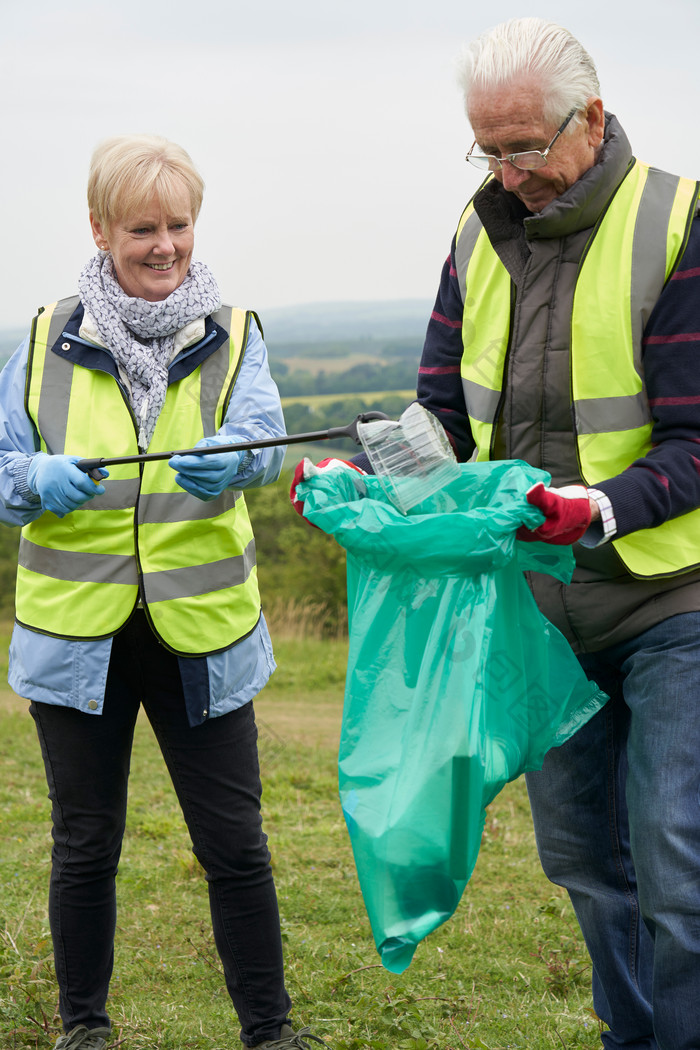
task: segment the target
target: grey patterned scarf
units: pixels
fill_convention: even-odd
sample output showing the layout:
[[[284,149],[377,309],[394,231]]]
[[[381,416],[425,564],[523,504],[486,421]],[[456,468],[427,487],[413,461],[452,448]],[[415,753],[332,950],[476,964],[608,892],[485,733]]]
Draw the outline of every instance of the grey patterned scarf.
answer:
[[[176,333],[191,321],[211,315],[221,304],[219,290],[213,275],[203,263],[192,260],[185,281],[163,301],[153,302],[127,295],[118,283],[111,254],[100,253],[92,258],[81,272],[78,283],[81,301],[86,310],[94,320],[100,336],[129,381],[131,402],[139,425],[139,446],[143,451],[148,447],[166,396],[168,367],[173,354]]]

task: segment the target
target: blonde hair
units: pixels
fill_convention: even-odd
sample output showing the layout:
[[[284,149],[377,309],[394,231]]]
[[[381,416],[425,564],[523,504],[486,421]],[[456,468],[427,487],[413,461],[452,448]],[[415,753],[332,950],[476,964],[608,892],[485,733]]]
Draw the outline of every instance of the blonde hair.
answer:
[[[584,111],[591,97],[599,97],[600,87],[595,65],[590,55],[569,31],[554,23],[537,18],[519,18],[505,22],[488,31],[467,46],[458,63],[458,78],[464,94],[465,106],[468,112],[471,91],[501,87],[521,78],[530,78],[542,88],[544,101],[543,118],[553,124],[560,124],[572,110]]]
[[[177,211],[175,202],[184,187],[189,193],[193,222],[197,220],[203,197],[204,183],[187,152],[180,146],[162,137],[153,135],[130,135],[110,138],[99,144],[92,155],[89,173],[87,193],[89,210],[96,220],[108,231],[117,218],[129,216],[155,193],[165,208],[173,214]]]

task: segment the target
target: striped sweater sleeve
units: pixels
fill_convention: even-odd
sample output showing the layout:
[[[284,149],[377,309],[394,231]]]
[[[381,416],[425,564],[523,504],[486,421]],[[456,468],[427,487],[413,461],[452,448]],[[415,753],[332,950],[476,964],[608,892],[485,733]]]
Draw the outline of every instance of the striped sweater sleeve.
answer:
[[[661,295],[648,321],[643,337],[643,370],[652,418],[652,447],[646,456],[635,461],[620,475],[598,483],[596,487],[607,495],[613,507],[619,537],[640,529],[651,528],[700,506],[700,217],[695,217],[688,244],[678,266]]]

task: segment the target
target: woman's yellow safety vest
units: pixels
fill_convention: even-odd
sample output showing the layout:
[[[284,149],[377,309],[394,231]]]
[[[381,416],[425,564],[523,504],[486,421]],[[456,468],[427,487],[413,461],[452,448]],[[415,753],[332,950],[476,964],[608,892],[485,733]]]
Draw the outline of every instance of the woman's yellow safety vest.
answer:
[[[166,459],[152,462],[110,466],[104,493],[61,519],[47,511],[22,529],[17,579],[16,612],[18,622],[35,631],[71,639],[108,638],[125,625],[140,595],[153,629],[168,648],[184,655],[206,655],[229,647],[256,627],[260,614],[254,538],[242,492],[228,490],[211,502],[200,501],[180,488]],[[78,302],[76,297],[47,306],[35,319],[29,352],[25,406],[39,433],[42,450],[50,454],[71,454],[86,458],[112,458],[139,454],[136,420],[123,390],[113,376],[97,369],[85,368],[60,356],[73,347],[69,337],[60,338]],[[222,425],[246,346],[251,314],[226,307],[213,316],[214,321],[230,333],[230,340],[182,379],[170,384],[148,451],[156,452],[193,447],[201,438],[214,434]]]
[[[698,184],[634,162],[598,222],[583,254],[576,282],[571,321],[570,358],[571,391],[577,452],[582,478],[589,487],[620,473],[651,449],[652,418],[645,392],[642,364],[642,336],[648,317],[685,248],[698,197]],[[462,380],[467,408],[479,460],[490,459],[500,407],[505,367],[511,333],[516,291],[470,202],[461,219],[457,235],[458,268],[464,296]],[[700,565],[700,509],[648,530],[642,530],[612,542],[631,575],[648,578],[675,575]]]

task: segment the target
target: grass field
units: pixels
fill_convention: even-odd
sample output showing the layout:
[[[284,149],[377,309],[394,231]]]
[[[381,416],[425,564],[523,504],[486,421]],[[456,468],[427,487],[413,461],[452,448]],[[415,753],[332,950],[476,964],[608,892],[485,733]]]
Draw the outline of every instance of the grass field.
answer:
[[[477,870],[454,917],[420,945],[411,967],[400,977],[383,970],[372,941],[337,795],[336,768],[346,650],[345,642],[289,639],[275,645],[280,670],[256,703],[265,789],[263,803],[281,909],[288,984],[298,1024],[308,1024],[336,1050],[433,1050],[591,1048],[599,1046],[600,1025],[590,1010],[590,968],[568,901],[539,872],[523,782],[511,784],[490,808]],[[148,723],[139,723],[134,752],[128,829],[120,868],[118,936],[110,1007],[116,1046],[129,1050],[232,1050],[240,1044],[212,942],[204,885]],[[4,1050],[47,1050],[60,1033],[45,901],[50,843],[46,789],[33,727],[24,702],[5,692],[0,695],[0,833],[3,843],[0,874],[0,1046]]]

